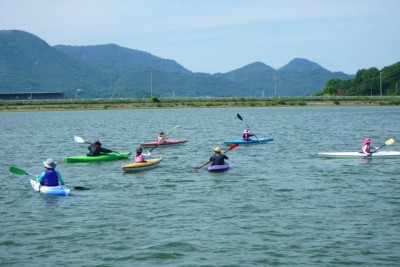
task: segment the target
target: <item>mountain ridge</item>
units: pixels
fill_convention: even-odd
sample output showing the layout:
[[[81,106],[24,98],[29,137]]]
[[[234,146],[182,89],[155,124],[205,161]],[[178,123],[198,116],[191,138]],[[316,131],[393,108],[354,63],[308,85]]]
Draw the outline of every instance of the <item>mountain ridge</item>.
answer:
[[[86,98],[123,97],[170,97],[174,96],[183,97],[225,96],[248,97],[274,96],[277,87],[277,96],[305,96],[322,89],[327,80],[333,78],[349,79],[355,76],[339,72],[330,72],[316,63],[306,59],[296,58],[281,68],[275,69],[259,61],[254,62],[237,69],[224,73],[194,73],[172,59],[164,59],[146,52],[123,47],[116,44],[111,44],[87,46],[71,46],[61,45],[51,46],[37,36],[23,31],[15,30],[1,30],[0,36],[0,92],[8,91],[13,92],[29,87],[33,91],[53,90],[66,92],[69,97],[74,96],[77,88],[82,89],[81,95]]]

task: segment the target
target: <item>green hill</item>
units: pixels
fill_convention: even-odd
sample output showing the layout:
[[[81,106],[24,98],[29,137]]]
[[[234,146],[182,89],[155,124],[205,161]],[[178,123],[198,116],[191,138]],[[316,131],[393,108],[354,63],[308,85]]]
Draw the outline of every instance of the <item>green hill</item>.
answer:
[[[0,93],[33,92],[65,92],[66,97],[73,98],[77,89],[83,89],[79,94],[83,98],[140,98],[154,96],[161,98],[172,97],[218,97],[222,96],[249,97],[274,96],[276,91],[276,96],[306,96],[321,90],[329,79],[336,78],[345,80],[354,77],[340,72],[334,73],[306,59],[294,59],[285,66],[276,70],[260,62],[256,62],[230,72],[213,74],[191,72],[173,60],[160,58],[149,53],[122,47],[114,44],[87,46],[70,46],[58,45],[53,47],[48,45],[45,41],[36,36],[26,32],[15,30],[1,30],[0,35]]]

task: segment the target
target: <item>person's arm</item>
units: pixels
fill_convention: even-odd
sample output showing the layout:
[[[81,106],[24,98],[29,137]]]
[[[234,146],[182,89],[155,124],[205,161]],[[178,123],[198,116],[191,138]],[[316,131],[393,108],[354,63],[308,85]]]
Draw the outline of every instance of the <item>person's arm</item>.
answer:
[[[36,176],[36,181],[40,183],[42,182],[43,178],[44,178],[45,172],[42,172],[37,178]]]
[[[371,154],[366,151],[368,146],[369,145],[364,145],[362,148],[362,152],[367,155],[369,155]]]
[[[203,164],[206,165],[212,162],[213,160],[213,156],[212,156],[208,159],[210,160],[208,160]]]
[[[56,172],[59,182],[59,184],[64,185],[65,185],[65,184],[63,180],[60,173],[57,171]]]
[[[225,155],[223,155],[224,159],[228,159],[230,158]]]
[[[100,147],[100,152],[106,153],[110,153],[113,152],[113,151],[106,148]]]

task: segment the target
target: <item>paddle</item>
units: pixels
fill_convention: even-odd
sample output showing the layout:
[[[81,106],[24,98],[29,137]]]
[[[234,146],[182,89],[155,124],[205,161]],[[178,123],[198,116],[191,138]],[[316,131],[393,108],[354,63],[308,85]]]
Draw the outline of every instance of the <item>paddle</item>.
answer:
[[[170,134],[177,128],[179,127],[179,124],[176,125],[176,126],[171,129],[171,130],[166,136],[165,140],[167,140],[168,139]],[[152,155],[149,153],[152,151],[160,145],[161,144],[157,144],[157,145],[150,149],[147,153],[146,153],[142,155],[148,156]]]
[[[248,123],[245,123],[242,117],[239,113],[237,113],[237,117],[246,125],[249,130],[251,128],[246,124]],[[260,140],[259,139],[255,133],[254,135],[260,143],[261,144]]]
[[[79,136],[74,136],[74,141],[78,143],[83,143],[92,144],[92,143],[85,140],[81,137]],[[117,153],[115,154],[120,154],[121,156],[121,154],[117,152],[112,150],[112,152]]]
[[[30,174],[24,170],[13,166],[11,167],[10,167],[9,171],[12,173],[19,175],[26,175],[34,177],[37,177],[34,175]],[[72,187],[76,190],[88,190],[90,189],[82,186],[74,186]],[[70,187],[71,187],[70,185],[66,184],[64,185],[66,185]]]
[[[387,140],[383,145],[376,149],[376,151],[387,145],[391,145],[396,141],[392,138],[391,138]]]
[[[78,143],[82,143],[93,144],[89,142],[84,140],[82,137],[78,136],[74,136],[74,141]]]
[[[239,146],[239,144],[233,144],[223,153],[225,154],[231,150],[232,150]],[[197,167],[192,168],[194,169],[200,169],[205,166],[209,164],[210,163],[207,163],[203,164],[204,165]]]
[[[372,152],[368,155],[363,158],[369,157],[374,153],[375,153],[383,147],[387,145],[391,145],[396,141],[392,138],[391,138],[387,140],[386,141],[383,145],[378,148],[373,152]]]

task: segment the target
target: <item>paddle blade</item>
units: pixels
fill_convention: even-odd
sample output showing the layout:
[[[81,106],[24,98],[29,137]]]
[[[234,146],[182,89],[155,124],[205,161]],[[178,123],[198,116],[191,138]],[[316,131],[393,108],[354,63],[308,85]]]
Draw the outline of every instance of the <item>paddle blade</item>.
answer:
[[[227,149],[229,150],[225,151],[225,153],[229,151],[234,149],[240,145],[238,144],[233,144]]]
[[[91,189],[83,186],[72,186],[68,184],[65,184],[65,186],[70,187],[76,190],[89,190]]]
[[[91,190],[89,188],[82,186],[73,186],[73,189],[78,190]]]
[[[176,126],[172,128],[170,132],[174,131],[176,129],[181,125],[177,124]]]
[[[194,169],[200,169],[205,166],[209,164],[207,163],[203,164],[204,165],[197,167],[192,168]]]
[[[74,136],[74,141],[78,143],[85,143],[85,140],[82,138],[78,136]]]
[[[391,145],[396,141],[392,138],[390,139],[388,139],[385,143],[385,145]]]
[[[24,170],[20,169],[16,167],[10,167],[9,171],[12,173],[19,175],[28,175],[28,173]]]
[[[242,116],[238,113],[237,112],[237,116],[242,122],[243,120]]]

